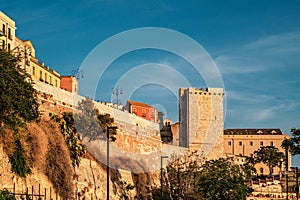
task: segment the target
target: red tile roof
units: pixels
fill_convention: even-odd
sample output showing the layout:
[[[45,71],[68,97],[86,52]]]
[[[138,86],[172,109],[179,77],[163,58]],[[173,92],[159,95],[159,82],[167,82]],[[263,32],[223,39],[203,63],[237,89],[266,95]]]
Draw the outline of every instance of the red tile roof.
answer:
[[[279,129],[228,129],[224,130],[224,135],[283,135],[282,131]]]
[[[140,102],[136,102],[131,100],[128,100],[128,102],[129,104],[138,106],[143,107],[151,108],[152,107],[148,104]]]

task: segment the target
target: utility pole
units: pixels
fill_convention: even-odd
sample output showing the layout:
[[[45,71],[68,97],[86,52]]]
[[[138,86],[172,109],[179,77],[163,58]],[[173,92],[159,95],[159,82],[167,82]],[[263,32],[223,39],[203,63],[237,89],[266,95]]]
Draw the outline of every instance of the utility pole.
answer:
[[[124,94],[123,93],[122,89],[117,86],[116,87],[113,91],[113,94],[116,95],[116,100],[117,110],[119,106],[119,99],[120,101],[119,96],[120,95]]]

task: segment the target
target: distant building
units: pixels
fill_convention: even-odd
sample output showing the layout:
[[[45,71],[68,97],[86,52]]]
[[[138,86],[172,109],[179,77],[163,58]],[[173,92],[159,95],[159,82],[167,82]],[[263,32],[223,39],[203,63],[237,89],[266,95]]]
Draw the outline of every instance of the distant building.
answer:
[[[159,123],[158,114],[158,113],[157,109],[153,107],[148,104],[140,102],[136,102],[131,100],[128,100],[126,104],[125,109],[130,113],[132,113],[138,116],[155,123]]]
[[[224,156],[223,155],[223,132],[224,128],[223,111],[223,98],[224,94],[222,88],[207,88],[206,90],[193,88],[179,88],[179,123],[180,121],[179,130],[179,145],[183,147],[191,148],[203,153],[207,159],[212,159]]]
[[[261,146],[273,146],[277,148],[284,153],[284,149],[281,146],[282,142],[285,138],[289,138],[289,135],[284,135],[280,129],[226,129],[224,132],[224,152],[226,156],[250,157],[253,156],[254,151],[258,150]],[[258,174],[269,174],[269,168],[263,164],[259,163],[255,165]],[[281,168],[276,167],[274,170],[274,174],[278,174],[280,170],[284,170],[284,163]],[[289,168],[291,165],[291,154],[289,154]]]
[[[66,90],[75,94],[78,94],[78,82],[76,78],[77,77],[71,76],[61,76],[60,83],[60,88]]]
[[[3,49],[10,51],[14,49],[15,39],[15,29],[16,31],[15,21],[10,18],[2,12],[0,10],[0,39],[1,43],[0,48]]]
[[[170,144],[175,146],[179,146],[179,122],[177,122],[174,124],[173,125],[172,120],[168,119],[168,118],[164,120],[164,125],[162,129],[160,131],[161,136],[161,140],[165,143]]]

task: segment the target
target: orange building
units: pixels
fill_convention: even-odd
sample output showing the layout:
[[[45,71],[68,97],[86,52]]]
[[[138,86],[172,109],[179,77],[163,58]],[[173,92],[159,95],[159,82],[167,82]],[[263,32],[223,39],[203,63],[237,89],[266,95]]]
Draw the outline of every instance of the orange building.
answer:
[[[157,123],[159,122],[158,117],[158,113],[157,109],[153,107],[148,104],[140,102],[136,102],[131,100],[128,100],[126,105],[125,108],[129,113],[132,113],[147,120],[151,121],[155,123]]]
[[[60,88],[76,94],[78,94],[78,82],[76,78],[77,77],[71,76],[61,76],[60,83]]]

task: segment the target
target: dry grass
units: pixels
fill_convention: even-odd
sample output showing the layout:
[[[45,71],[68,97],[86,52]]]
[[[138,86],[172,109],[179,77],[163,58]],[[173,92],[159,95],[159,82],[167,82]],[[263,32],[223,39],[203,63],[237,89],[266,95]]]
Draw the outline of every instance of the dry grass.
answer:
[[[39,123],[27,123],[27,130],[19,130],[18,134],[22,145],[25,150],[25,154],[30,158],[32,167],[43,173],[47,176],[49,180],[62,198],[66,199],[70,199],[74,198],[74,170],[72,166],[72,162],[70,158],[70,154],[64,138],[55,122],[50,120],[48,117],[42,117]],[[10,130],[2,129],[0,135],[0,146],[2,143],[4,152],[9,156],[13,155],[14,147],[14,133]]]

